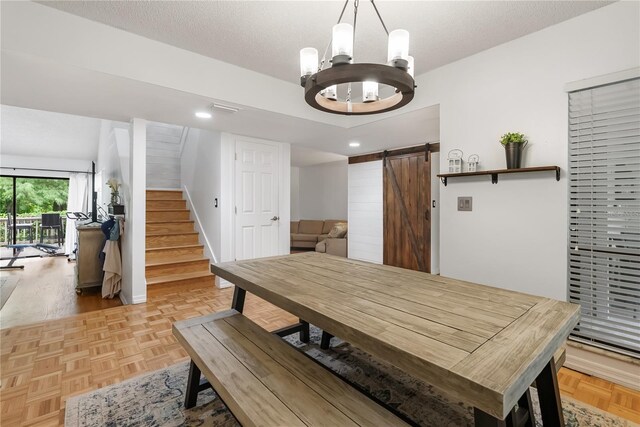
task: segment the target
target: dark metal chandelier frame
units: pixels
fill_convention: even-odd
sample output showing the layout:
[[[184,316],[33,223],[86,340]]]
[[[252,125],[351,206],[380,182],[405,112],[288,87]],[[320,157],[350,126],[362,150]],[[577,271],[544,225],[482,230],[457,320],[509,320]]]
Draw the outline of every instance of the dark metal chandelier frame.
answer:
[[[331,61],[332,67],[324,69],[326,57],[331,41],[326,48],[322,59],[315,74],[301,76],[301,85],[305,91],[305,101],[314,108],[329,113],[347,115],[365,115],[383,113],[400,108],[407,104],[413,99],[416,86],[413,76],[408,72],[408,61],[400,58],[394,59],[388,64],[362,63],[351,63],[352,59],[349,55],[334,56]],[[390,86],[395,88],[395,93],[388,97],[371,101],[353,102],[351,98],[351,83],[370,81]],[[331,87],[339,84],[348,84],[346,100],[341,101],[334,97],[325,97],[322,92]],[[359,0],[354,0],[353,37],[354,42]],[[374,0],[370,0],[386,34],[390,35],[378,10]],[[346,0],[338,19],[339,25],[350,0]]]

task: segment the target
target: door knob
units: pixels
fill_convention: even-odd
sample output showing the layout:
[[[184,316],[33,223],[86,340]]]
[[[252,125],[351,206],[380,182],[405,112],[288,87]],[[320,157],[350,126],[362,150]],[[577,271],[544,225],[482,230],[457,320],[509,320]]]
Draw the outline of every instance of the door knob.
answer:
[[[279,220],[279,217],[277,216],[273,216],[271,219],[271,221],[275,221]]]

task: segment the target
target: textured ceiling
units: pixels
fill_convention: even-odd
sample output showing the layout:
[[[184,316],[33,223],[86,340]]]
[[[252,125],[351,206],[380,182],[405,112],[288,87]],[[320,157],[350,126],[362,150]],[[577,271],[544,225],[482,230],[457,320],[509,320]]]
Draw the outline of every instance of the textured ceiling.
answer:
[[[101,124],[101,120],[93,118],[2,105],[0,111],[0,120],[2,124],[0,142],[0,152],[4,154],[28,156],[89,160],[96,159]]]
[[[325,1],[47,1],[43,4],[159,41],[285,80],[297,83],[299,78],[298,52],[302,47],[311,46],[317,48],[321,56],[330,38],[331,27],[336,21],[344,2]],[[603,1],[380,1],[376,2],[389,30],[400,28],[406,28],[411,34],[410,52],[416,57],[416,73],[420,74],[438,67],[611,3]],[[359,7],[354,59],[358,62],[382,62],[386,60],[386,37],[370,3],[362,0]],[[353,2],[347,8],[344,20],[353,21]]]

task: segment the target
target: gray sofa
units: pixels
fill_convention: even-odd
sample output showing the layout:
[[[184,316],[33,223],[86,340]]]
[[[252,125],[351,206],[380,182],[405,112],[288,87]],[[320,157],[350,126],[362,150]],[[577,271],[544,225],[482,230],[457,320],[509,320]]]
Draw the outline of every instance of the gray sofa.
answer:
[[[338,239],[329,239],[328,234],[336,223],[346,223],[346,220],[301,220],[299,221],[291,221],[291,248],[296,248],[300,249],[305,248],[311,249],[315,248],[318,243],[325,241],[332,241],[324,245],[319,245],[325,247],[326,252],[335,255],[346,257],[347,253],[347,237]]]

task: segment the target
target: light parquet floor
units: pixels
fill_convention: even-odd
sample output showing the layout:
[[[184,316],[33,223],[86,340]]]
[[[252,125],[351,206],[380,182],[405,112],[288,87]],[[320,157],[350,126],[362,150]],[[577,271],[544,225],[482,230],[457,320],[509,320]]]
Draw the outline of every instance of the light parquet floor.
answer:
[[[82,295],[76,295],[73,277],[75,262],[67,262],[66,257],[46,257],[42,258],[25,258],[17,260],[15,265],[24,265],[24,270],[3,270],[0,275],[17,278],[19,282],[5,304],[0,311],[0,328],[7,328],[41,321],[57,319],[73,315],[122,305],[120,298],[108,299],[102,299],[99,288],[85,290]],[[8,261],[1,261],[4,266]]]
[[[2,385],[0,389],[0,419],[2,426],[27,425],[63,425],[65,401],[70,397],[112,384],[189,359],[186,353],[171,333],[172,322],[230,308],[232,289],[219,290],[208,286],[176,292],[175,290],[149,291],[147,304],[115,307],[56,320],[0,330],[0,361]],[[276,329],[296,322],[297,318],[249,294],[244,308],[248,316],[267,329]]]
[[[210,286],[202,287],[194,286],[188,289],[166,289],[150,290],[146,304],[115,307],[55,320],[0,330],[0,375],[2,382],[0,390],[0,422],[1,426],[36,425],[63,425],[66,400],[71,397],[189,359],[171,332],[171,325],[175,321],[226,309],[230,306],[232,289],[218,290]],[[640,423],[640,393],[617,385],[562,368],[559,378],[562,393]],[[298,319],[252,295],[248,295],[244,313],[262,326],[271,330],[293,323]]]

